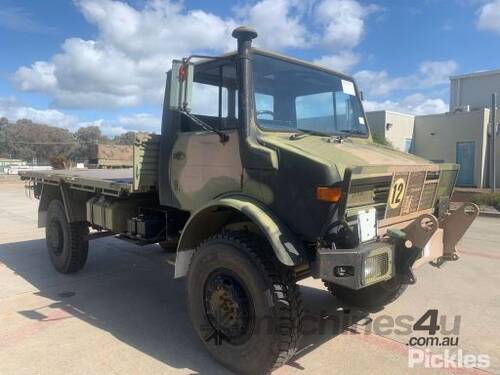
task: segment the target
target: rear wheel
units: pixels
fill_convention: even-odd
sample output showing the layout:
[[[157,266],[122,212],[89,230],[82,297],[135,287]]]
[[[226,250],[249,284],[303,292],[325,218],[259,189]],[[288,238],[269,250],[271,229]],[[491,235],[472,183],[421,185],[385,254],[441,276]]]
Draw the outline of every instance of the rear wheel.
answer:
[[[187,288],[188,307],[193,325],[199,336],[213,357],[228,368],[238,373],[264,374],[276,369],[288,361],[296,351],[301,327],[302,305],[298,288],[291,272],[282,268],[269,255],[272,250],[256,236],[244,233],[220,234],[212,237],[200,245],[193,256],[188,273]]]
[[[396,300],[406,290],[407,284],[400,283],[396,278],[392,278],[392,279],[375,284],[358,290],[354,290],[326,281],[324,283],[328,290],[338,299],[351,305],[370,310],[379,310]]]
[[[88,226],[86,222],[68,223],[66,217],[64,207],[61,201],[57,200],[53,200],[49,205],[47,214],[46,237],[47,247],[51,261],[55,269],[60,272],[65,274],[74,273],[82,269],[86,262],[88,254],[88,241],[86,238],[89,232]]]

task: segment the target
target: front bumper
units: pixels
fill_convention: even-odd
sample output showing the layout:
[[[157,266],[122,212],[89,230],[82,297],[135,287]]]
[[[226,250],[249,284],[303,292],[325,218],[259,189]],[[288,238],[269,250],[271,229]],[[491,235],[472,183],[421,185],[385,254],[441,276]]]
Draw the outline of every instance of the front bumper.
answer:
[[[447,213],[439,221],[434,215],[428,214],[421,215],[401,229],[395,227],[387,230],[385,236],[375,242],[365,243],[353,249],[317,248],[315,258],[311,265],[311,273],[313,277],[322,279],[355,290],[396,277],[403,283],[410,284],[416,282],[412,270],[426,263],[440,266],[445,260],[458,260],[455,246],[480,212],[478,207],[471,203],[467,203],[455,211]]]
[[[395,245],[389,242],[373,242],[369,244],[364,244],[354,249],[338,249],[318,248],[316,252],[316,257],[312,264],[311,273],[313,277],[318,278],[353,289],[359,289],[375,283],[392,278],[395,273],[394,254],[395,256]],[[375,277],[365,277],[369,272],[370,263],[378,263],[380,268]],[[375,260],[371,262],[367,259]]]

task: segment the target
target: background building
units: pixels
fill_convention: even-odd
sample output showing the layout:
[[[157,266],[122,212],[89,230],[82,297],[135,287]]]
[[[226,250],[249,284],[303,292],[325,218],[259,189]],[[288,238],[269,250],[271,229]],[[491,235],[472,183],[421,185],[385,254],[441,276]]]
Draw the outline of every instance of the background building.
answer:
[[[491,107],[491,95],[495,92],[500,95],[500,70],[494,70],[460,75],[450,77],[450,112],[474,110]]]
[[[460,170],[457,181],[457,186],[482,188],[491,187],[492,165],[494,160],[496,172],[496,187],[500,187],[500,133],[496,133],[496,154],[493,158],[492,145],[491,108],[492,95],[495,91],[500,97],[500,70],[495,70],[461,75],[450,77],[450,112],[440,114],[415,116],[389,111],[381,111],[367,112],[367,118],[373,135],[381,140],[389,142],[393,147],[402,151],[409,152],[438,163],[456,163],[460,165]],[[500,111],[497,104],[497,123],[500,122]]]
[[[411,152],[413,143],[414,123],[414,116],[407,114],[391,111],[381,110],[383,111],[374,111],[366,113],[367,118],[372,134],[379,139],[387,142],[396,149],[406,152]]]
[[[18,159],[4,158],[0,158],[0,174],[7,173],[6,170],[11,167],[24,166],[28,163],[25,161]]]
[[[414,153],[437,163],[455,163],[460,164],[460,170],[457,181],[457,186],[482,188],[487,185],[487,142],[488,138],[487,134],[490,112],[487,108],[475,111],[467,112],[447,113],[415,117],[415,141]]]

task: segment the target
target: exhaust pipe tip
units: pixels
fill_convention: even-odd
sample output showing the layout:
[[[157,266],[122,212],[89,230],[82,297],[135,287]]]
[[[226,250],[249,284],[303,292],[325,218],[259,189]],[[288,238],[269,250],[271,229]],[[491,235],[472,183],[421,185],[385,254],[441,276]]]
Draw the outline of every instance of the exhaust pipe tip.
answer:
[[[238,40],[238,42],[251,41],[251,40],[256,38],[258,34],[254,28],[247,26],[240,26],[233,30],[232,35],[234,38]]]

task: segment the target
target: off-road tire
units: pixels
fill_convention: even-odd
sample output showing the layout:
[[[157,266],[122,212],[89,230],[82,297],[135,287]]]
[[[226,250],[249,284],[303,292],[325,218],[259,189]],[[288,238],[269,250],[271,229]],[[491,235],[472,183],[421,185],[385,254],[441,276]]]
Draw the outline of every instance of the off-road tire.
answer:
[[[293,273],[279,264],[267,242],[255,235],[244,232],[231,232],[213,236],[199,245],[192,258],[187,278],[187,304],[193,327],[213,357],[226,367],[238,373],[251,374],[266,374],[283,365],[295,354],[300,336],[303,309],[298,287]],[[205,295],[205,288],[211,276],[227,269],[238,276],[249,295],[253,309],[256,328],[251,330],[245,342],[236,344],[223,340],[218,344],[209,338],[217,331],[208,319]]]
[[[407,288],[407,284],[402,284],[394,278],[357,290],[353,290],[324,280],[325,287],[339,300],[353,306],[359,307],[366,310],[373,311],[381,310],[385,306],[393,302],[400,297]]]
[[[53,200],[49,205],[47,214],[46,237],[47,248],[52,264],[57,271],[66,274],[75,273],[82,269],[86,262],[88,254],[88,240],[86,237],[89,232],[88,225],[84,222],[68,223],[65,213],[64,207],[62,202],[58,200]]]

